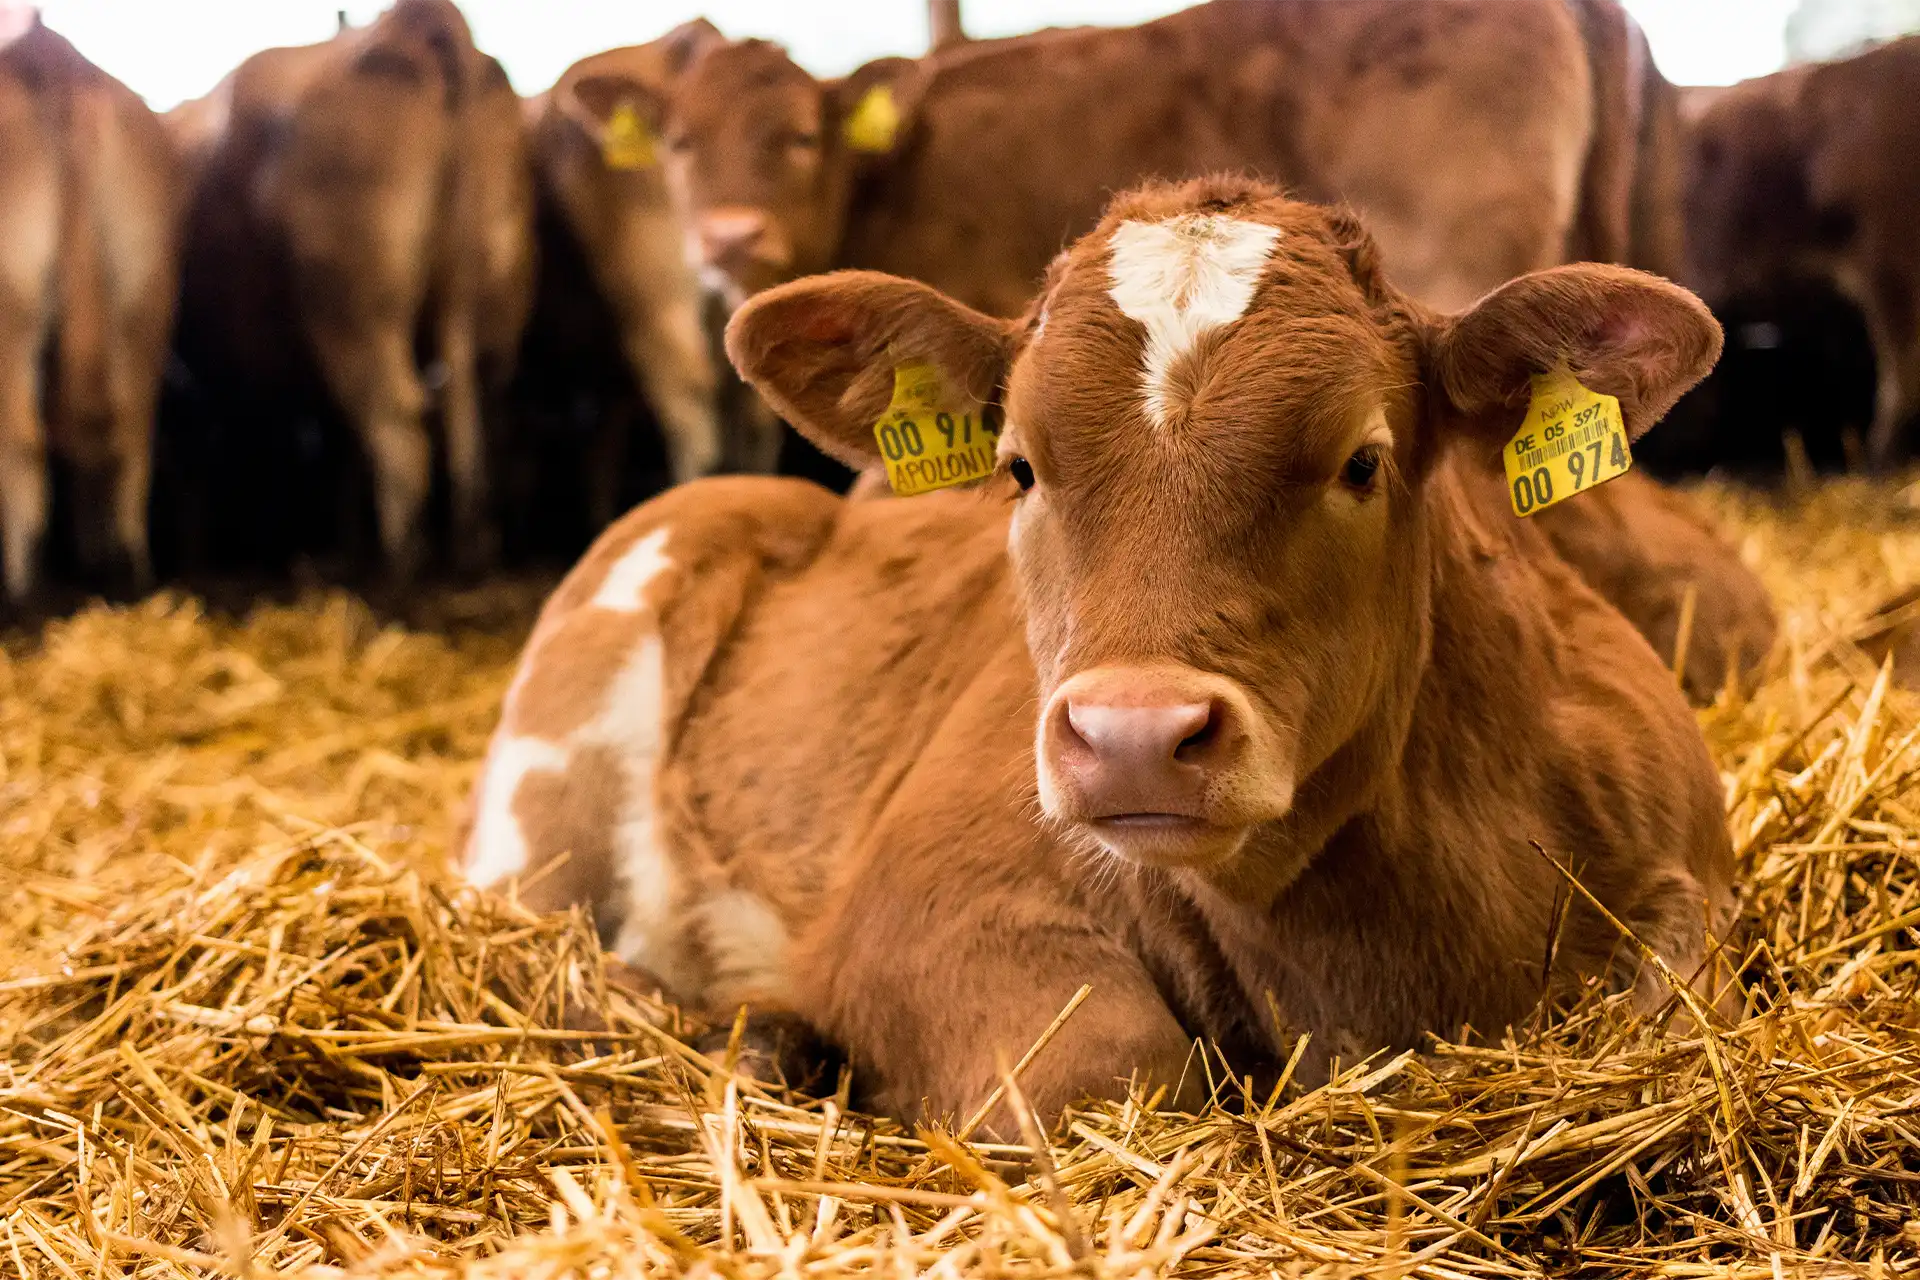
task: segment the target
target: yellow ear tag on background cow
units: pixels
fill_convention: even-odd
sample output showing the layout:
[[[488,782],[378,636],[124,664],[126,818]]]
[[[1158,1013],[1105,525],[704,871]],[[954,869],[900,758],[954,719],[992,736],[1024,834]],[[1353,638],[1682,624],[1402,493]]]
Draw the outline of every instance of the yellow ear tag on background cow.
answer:
[[[912,361],[896,366],[892,402],[873,428],[893,491],[901,496],[912,496],[985,479],[993,473],[999,424],[989,419],[982,406],[957,407],[950,403],[939,368],[927,361]]]
[[[651,168],[656,162],[654,139],[633,103],[623,100],[615,108],[608,122],[602,145],[603,161],[608,169],[630,171]]]
[[[889,85],[878,85],[869,89],[861,98],[845,123],[844,135],[849,146],[857,151],[879,153],[889,151],[893,147],[900,123],[900,113]]]
[[[1549,373],[1532,377],[1532,396],[1521,428],[1502,450],[1510,501],[1516,515],[1527,516],[1625,473],[1633,464],[1618,398],[1589,391],[1563,366]]]

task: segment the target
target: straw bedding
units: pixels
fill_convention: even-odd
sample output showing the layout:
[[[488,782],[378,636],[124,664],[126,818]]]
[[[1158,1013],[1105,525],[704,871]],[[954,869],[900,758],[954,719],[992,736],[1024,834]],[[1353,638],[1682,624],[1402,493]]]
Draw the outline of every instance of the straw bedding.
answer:
[[[87,612],[8,642],[0,670],[0,1274],[80,1280],[113,1275],[493,1276],[1083,1274],[1760,1276],[1899,1273],[1920,1263],[1920,704],[1890,677],[1908,611],[1874,618],[1875,606],[1920,577],[1920,522],[1895,490],[1837,483],[1792,503],[1709,490],[1782,603],[1785,636],[1773,676],[1752,700],[1725,698],[1701,719],[1723,771],[1747,905],[1737,947],[1751,996],[1735,1024],[1641,1023],[1598,994],[1501,1037],[1364,1063],[1323,1089],[1253,1096],[1210,1053],[1195,1053],[1218,1103],[1199,1117],[1156,1113],[1139,1101],[1076,1113],[1048,1145],[989,1148],[874,1124],[841,1104],[760,1086],[688,1046],[699,1027],[604,985],[589,925],[462,889],[445,871],[450,830],[476,768],[532,599],[451,602],[432,630],[385,625],[342,596],[220,620],[180,597]]]

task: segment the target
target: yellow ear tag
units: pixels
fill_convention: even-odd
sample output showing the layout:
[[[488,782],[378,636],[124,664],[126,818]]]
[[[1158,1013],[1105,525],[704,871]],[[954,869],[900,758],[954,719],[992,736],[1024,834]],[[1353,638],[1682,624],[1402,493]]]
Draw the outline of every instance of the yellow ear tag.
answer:
[[[608,169],[621,171],[630,171],[651,168],[656,162],[654,139],[631,101],[622,101],[615,108],[608,122],[602,145],[603,161]]]
[[[1633,464],[1618,398],[1589,391],[1563,365],[1550,373],[1533,376],[1531,400],[1521,428],[1502,450],[1509,495],[1515,515],[1527,516],[1625,473]]]
[[[884,153],[893,147],[900,124],[900,113],[889,86],[883,84],[872,87],[862,96],[844,125],[844,136],[849,146],[857,152]]]
[[[873,427],[882,454],[891,487],[898,495],[911,496],[985,479],[993,473],[999,426],[979,405],[960,409],[950,403],[938,368],[928,361],[912,361],[896,366],[894,392],[888,410]]]

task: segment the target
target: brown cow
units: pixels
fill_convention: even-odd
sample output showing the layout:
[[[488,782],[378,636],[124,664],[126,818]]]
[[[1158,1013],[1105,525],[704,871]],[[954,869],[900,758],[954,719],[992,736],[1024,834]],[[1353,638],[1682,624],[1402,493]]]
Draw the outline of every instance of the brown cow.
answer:
[[[597,53],[570,66],[548,92],[528,104],[536,168],[544,189],[579,244],[618,323],[627,364],[665,430],[672,476],[681,481],[711,473],[726,454],[719,420],[715,360],[705,322],[703,290],[685,252],[685,233],[669,201],[658,151],[658,103],[698,52],[725,39],[709,23],[695,20],[651,43]],[[753,424],[759,430],[734,461],[751,470],[771,470],[777,460],[778,424],[767,420]]]
[[[1791,69],[1716,92],[1691,92],[1685,210],[1689,263],[1686,280],[1716,305],[1785,276],[1808,275],[1830,282],[1862,308],[1874,349],[1879,380],[1868,457],[1878,466],[1890,464],[1902,444],[1902,429],[1920,410],[1920,243],[1913,234],[1913,219],[1920,206],[1920,168],[1911,159],[1920,147],[1920,36],[1901,39],[1846,60]]]
[[[1246,4],[1222,0],[1131,29],[1065,29],[866,65],[842,82],[818,83],[774,45],[753,40],[705,49],[676,84],[664,125],[670,183],[691,224],[701,267],[742,296],[802,272],[861,266],[918,278],[979,309],[1006,316],[1022,306],[1062,239],[1092,226],[1108,193],[1146,177],[1253,168],[1312,198],[1349,200],[1368,220],[1400,285],[1427,304],[1458,309],[1515,275],[1580,256],[1674,269],[1673,209],[1648,199],[1671,160],[1672,92],[1647,59],[1644,35],[1613,0],[1364,0]],[[1629,615],[1651,636],[1694,587],[1701,644],[1720,655],[1766,655],[1775,625],[1765,589],[1710,531],[1691,536],[1689,560],[1649,544],[1637,515],[1672,505],[1636,474],[1595,495],[1628,540],[1596,545],[1583,527],[1555,539],[1569,556],[1599,550],[1600,562],[1573,561],[1596,584],[1619,577],[1627,560],[1642,591],[1657,613]],[[1709,657],[1695,669],[1694,691],[1711,697],[1727,674]],[[1551,531],[1580,519],[1556,509],[1541,517]],[[891,127],[870,128],[876,109]]]
[[[1682,975],[1700,974],[1732,903],[1719,782],[1688,708],[1647,643],[1508,510],[1484,462],[1520,425],[1528,377],[1565,361],[1588,386],[1619,396],[1629,432],[1642,432],[1713,363],[1720,333],[1704,306],[1676,286],[1620,267],[1572,266],[1524,276],[1453,318],[1434,314],[1388,285],[1358,220],[1224,178],[1126,195],[1059,263],[1024,321],[997,321],[917,283],[875,273],[834,274],[768,291],[735,316],[728,349],[747,378],[811,439],[855,465],[871,465],[898,365],[931,362],[952,412],[1005,410],[994,474],[981,487],[893,501],[847,502],[800,481],[726,480],[683,487],[639,508],[606,535],[546,606],[511,690],[478,788],[465,868],[480,884],[527,876],[530,903],[591,906],[615,952],[692,1005],[724,1016],[738,1000],[797,1016],[852,1052],[879,1107],[950,1115],[972,1108],[1083,981],[1095,989],[1024,1081],[1046,1112],[1134,1075],[1175,1080],[1195,1035],[1216,1041],[1250,1070],[1271,1067],[1305,1031],[1312,1064],[1418,1042],[1425,1031],[1495,1030],[1533,1009],[1547,976],[1606,975],[1653,1008],[1669,989],[1579,898],[1555,934],[1566,886],[1535,840]]]
[[[178,191],[176,158],[159,122],[137,95],[88,61],[35,17],[29,29],[0,51],[0,355],[0,545],[7,595],[16,601],[32,590],[48,516],[48,448],[75,469],[81,557],[99,567],[116,556],[138,585],[150,579],[147,524],[154,416],[174,304]],[[41,386],[42,351],[50,337],[54,344],[51,385]]]
[[[431,357],[453,506],[455,558],[484,561],[489,543],[483,402],[504,387],[532,299],[532,177],[517,98],[497,62],[475,50],[464,20],[449,0],[400,0],[372,23],[319,45],[263,51],[244,62],[208,99],[173,112],[177,135],[198,139],[206,181],[224,185],[197,209],[257,234],[254,253],[283,258],[290,304],[328,390],[360,438],[372,470],[381,543],[390,569],[404,577],[417,557],[419,522],[431,479],[434,449],[426,418],[433,396],[415,356],[422,349]],[[255,262],[255,278],[283,264]]]
[[[664,125],[668,175],[696,230],[702,264],[747,293],[798,274],[847,265],[909,274],[995,315],[1017,313],[1063,240],[1093,225],[1110,190],[1148,174],[1257,168],[1317,198],[1352,201],[1368,218],[1396,275],[1429,304],[1458,308],[1514,275],[1563,260],[1575,220],[1594,117],[1589,61],[1576,13],[1558,0],[1521,0],[1493,5],[1445,0],[1356,0],[1352,3],[1206,4],[1133,29],[1071,29],[967,46],[918,60],[884,59],[831,84],[815,81],[775,45],[752,40],[705,49],[674,88]],[[892,117],[892,128],[849,128],[879,111]]]

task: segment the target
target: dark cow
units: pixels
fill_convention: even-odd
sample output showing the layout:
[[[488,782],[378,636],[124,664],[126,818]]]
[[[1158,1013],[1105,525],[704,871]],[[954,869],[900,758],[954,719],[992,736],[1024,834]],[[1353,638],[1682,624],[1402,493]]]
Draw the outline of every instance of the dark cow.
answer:
[[[1911,159],[1920,147],[1920,37],[1908,37],[1844,60],[1794,68],[1720,91],[1691,91],[1685,207],[1689,260],[1686,280],[1716,306],[1798,276],[1829,281],[1862,309],[1872,343],[1879,380],[1868,444],[1868,460],[1885,467],[1905,445],[1903,429],[1920,410],[1920,243],[1913,234],[1913,214],[1920,209],[1920,168]]]

